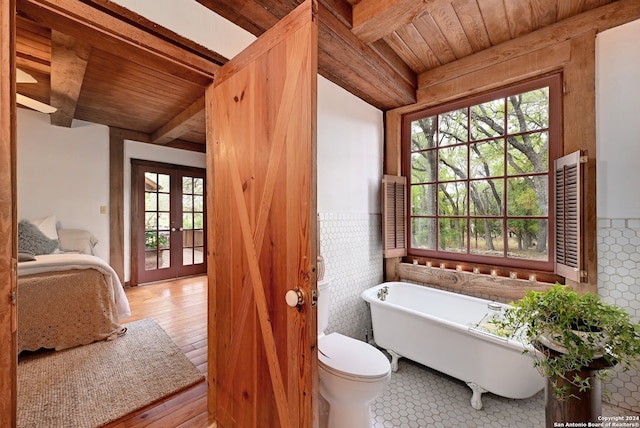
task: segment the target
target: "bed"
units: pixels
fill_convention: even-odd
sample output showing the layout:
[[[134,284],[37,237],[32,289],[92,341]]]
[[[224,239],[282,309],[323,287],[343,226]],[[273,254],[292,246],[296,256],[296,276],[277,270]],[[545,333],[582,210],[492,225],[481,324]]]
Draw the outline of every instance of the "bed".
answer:
[[[101,340],[111,340],[127,331],[118,321],[131,315],[129,304],[120,281],[116,273],[104,260],[91,254],[83,254],[87,249],[86,237],[92,237],[90,233],[80,230],[60,230],[60,238],[54,250],[46,254],[36,254],[21,250],[18,265],[17,298],[17,318],[18,352],[35,350],[43,348],[60,350]],[[19,227],[19,249],[24,250],[29,246],[24,243],[25,236],[21,236],[21,226],[25,229],[31,227],[20,222]],[[71,237],[83,237],[73,243],[69,240],[62,239],[66,232]],[[69,250],[71,244],[83,247]],[[92,248],[95,242],[87,244]]]

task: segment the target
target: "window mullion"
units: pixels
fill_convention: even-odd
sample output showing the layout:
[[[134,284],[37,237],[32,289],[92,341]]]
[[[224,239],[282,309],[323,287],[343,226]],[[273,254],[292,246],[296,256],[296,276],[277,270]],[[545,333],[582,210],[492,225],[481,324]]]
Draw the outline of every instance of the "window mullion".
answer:
[[[503,97],[503,114],[505,126],[502,138],[503,144],[502,143],[503,153],[503,173],[502,178],[504,183],[503,188],[501,212],[503,232],[503,257],[507,259],[508,251],[508,244],[510,232],[508,228],[507,203],[508,185],[508,116],[508,97]]]

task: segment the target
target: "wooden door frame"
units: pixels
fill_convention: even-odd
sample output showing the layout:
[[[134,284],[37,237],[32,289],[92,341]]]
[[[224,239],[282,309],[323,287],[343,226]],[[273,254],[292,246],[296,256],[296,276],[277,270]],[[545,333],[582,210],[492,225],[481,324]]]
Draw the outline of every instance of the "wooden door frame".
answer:
[[[104,39],[130,50],[139,52],[143,57],[166,62],[174,68],[197,73],[212,80],[221,63],[220,58],[209,58],[184,44],[184,40],[172,40],[172,33],[154,28],[144,19],[134,19],[137,15],[105,0],[88,0],[84,2],[73,0],[0,0],[0,243],[0,294],[0,419],[4,426],[15,427],[17,403],[17,346],[15,304],[17,245],[16,124],[17,109],[15,99],[16,84],[15,79],[15,20],[16,10],[28,9],[42,22],[77,35]],[[118,13],[128,12],[128,20],[122,19]]]
[[[0,420],[10,422],[5,426],[15,426],[17,403],[17,346],[15,292],[16,281],[17,235],[16,134],[15,59],[15,0],[0,0],[0,243],[0,285],[0,366]]]
[[[206,183],[206,168],[193,167],[175,164],[137,159],[131,159],[130,220],[130,281],[129,285],[136,286],[140,284],[139,277],[139,253],[141,250],[137,232],[141,226],[139,220],[141,216],[140,211],[141,184],[139,174],[140,168],[159,169],[183,172],[186,173],[192,172],[198,175],[202,175]],[[205,255],[207,248],[206,241],[204,247]],[[204,215],[206,216],[206,205]],[[205,234],[207,229],[205,224]]]

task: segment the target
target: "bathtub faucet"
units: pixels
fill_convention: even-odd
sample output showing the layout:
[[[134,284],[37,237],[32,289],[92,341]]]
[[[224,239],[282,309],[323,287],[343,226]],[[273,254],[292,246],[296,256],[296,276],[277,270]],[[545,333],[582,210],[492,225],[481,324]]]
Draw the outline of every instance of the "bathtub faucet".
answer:
[[[377,293],[377,297],[382,301],[385,301],[388,294],[388,286],[385,286],[380,289],[379,289]]]

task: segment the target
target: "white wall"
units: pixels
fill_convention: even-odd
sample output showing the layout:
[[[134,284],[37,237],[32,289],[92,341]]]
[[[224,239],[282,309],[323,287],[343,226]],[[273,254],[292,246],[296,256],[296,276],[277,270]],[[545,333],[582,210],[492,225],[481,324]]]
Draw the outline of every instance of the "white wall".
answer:
[[[317,129],[318,147],[317,151],[318,171],[318,212],[347,212],[380,213],[380,204],[379,193],[383,164],[383,113],[375,107],[369,105],[340,87],[323,78],[318,78],[318,116]]]
[[[637,188],[640,183],[640,138],[637,130],[638,110],[637,106],[640,94],[640,20],[605,31],[597,36],[596,43],[597,184],[598,244],[598,294],[607,302],[624,308],[635,322],[640,322],[640,220],[640,193]],[[624,408],[637,411],[640,407],[640,370],[632,370],[624,374],[616,374],[612,381],[604,384],[610,402]]]
[[[54,214],[64,228],[82,228],[92,231],[99,241],[95,248],[96,255],[108,261],[109,249],[109,219],[107,214],[100,214],[100,207],[109,205],[109,132],[108,127],[75,120],[72,128],[56,127],[49,125],[49,115],[19,108],[17,119],[17,161],[18,219],[34,219]]]
[[[640,193],[637,189],[640,184],[640,134],[637,129],[638,121],[638,104],[640,97],[640,19],[627,24],[604,32],[598,35],[596,41],[597,69],[596,99],[597,103],[597,171],[598,175],[597,188],[598,200],[597,209],[598,217],[615,218],[640,218]]]
[[[95,248],[96,256],[109,260],[109,216],[100,212],[100,206],[109,207],[109,129],[105,126],[74,120],[72,128],[51,126],[47,115],[20,108],[18,112],[18,160],[17,164],[18,180],[18,219],[33,219],[55,214],[62,227],[88,229],[100,240]],[[129,141],[125,141],[124,190],[125,253],[129,254],[130,173],[131,169],[131,159],[140,159],[205,168],[205,154]],[[125,260],[125,280],[129,279],[129,261],[127,256]]]

